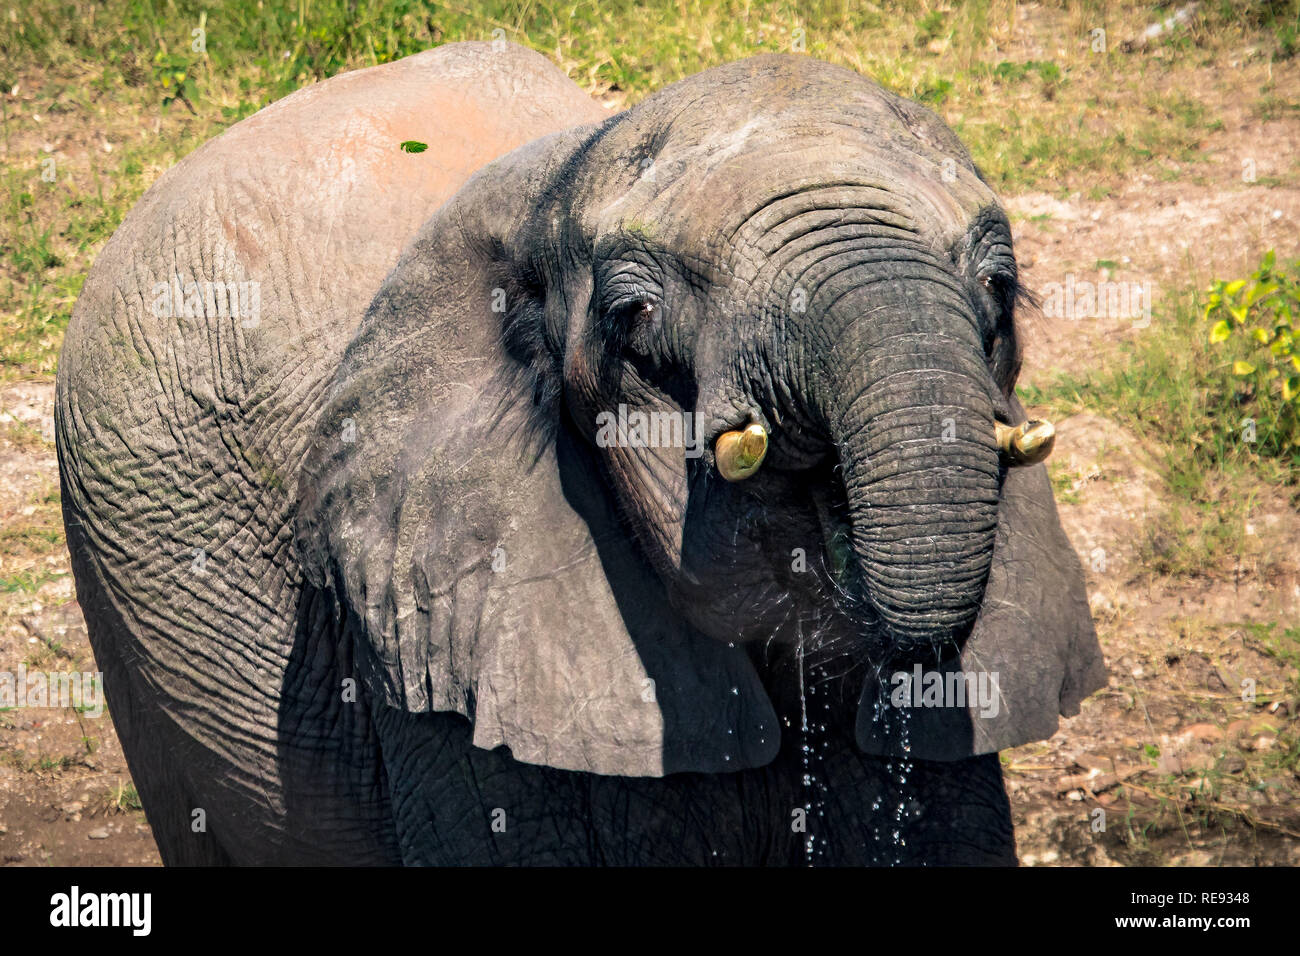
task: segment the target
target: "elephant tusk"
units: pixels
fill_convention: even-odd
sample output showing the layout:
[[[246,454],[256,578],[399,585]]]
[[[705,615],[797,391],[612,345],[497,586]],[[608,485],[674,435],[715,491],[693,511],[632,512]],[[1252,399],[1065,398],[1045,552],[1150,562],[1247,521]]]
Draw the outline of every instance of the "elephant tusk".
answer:
[[[1043,420],[1028,420],[1015,427],[995,421],[996,438],[998,447],[1013,466],[1032,465],[1044,461],[1049,455],[1054,445],[1055,429],[1051,423]]]
[[[726,481],[736,482],[749,478],[758,470],[765,456],[768,445],[767,431],[760,424],[751,424],[741,431],[730,431],[720,435],[715,444],[715,456],[719,472]]]

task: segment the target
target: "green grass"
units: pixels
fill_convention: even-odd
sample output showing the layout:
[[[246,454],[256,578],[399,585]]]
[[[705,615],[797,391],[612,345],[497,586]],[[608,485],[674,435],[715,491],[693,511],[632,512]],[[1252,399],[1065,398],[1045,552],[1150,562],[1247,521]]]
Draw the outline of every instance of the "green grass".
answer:
[[[1278,624],[1271,622],[1242,622],[1239,626],[1251,633],[1259,647],[1268,654],[1281,662],[1291,670],[1294,693],[1300,698],[1300,626],[1279,628]]]
[[[1197,165],[1205,132],[1221,124],[1218,102],[1184,71],[1220,66],[1247,44],[1275,62],[1290,57],[1300,1],[1204,4],[1196,23],[1141,54],[1123,53],[1120,42],[1169,10],[1141,4],[1071,0],[1027,8],[1007,0],[968,3],[744,0],[582,0],[496,0],[439,4],[402,0],[224,0],[33,0],[0,19],[0,81],[5,157],[0,186],[0,382],[52,376],[67,321],[93,258],[149,184],[185,154],[239,120],[303,85],[456,40],[503,37],[542,51],[595,97],[628,106],[662,86],[712,65],[764,52],[796,51],[849,66],[935,108],[962,137],[992,183],[1004,194],[1036,189],[1100,199],[1125,186],[1138,169],[1180,179]],[[1228,474],[1257,464],[1227,433],[1204,428],[1225,409],[1205,409],[1205,356],[1180,310],[1171,325],[1140,340],[1133,362],[1057,384],[1034,403],[1109,413],[1168,444],[1165,466],[1179,503],[1156,527],[1147,543],[1154,566],[1179,572],[1206,565],[1217,549],[1239,549],[1244,502],[1213,504]],[[0,532],[0,553],[44,555],[57,547],[57,507]],[[1245,94],[1260,116],[1277,119],[1299,108],[1262,69]],[[0,591],[31,591],[49,579],[49,571],[7,569]],[[1106,52],[1092,50],[1092,30],[1107,30]],[[1056,475],[1058,489],[1069,500],[1068,477]],[[1265,478],[1289,481],[1274,464]],[[1036,45],[1024,44],[1030,19]]]
[[[1147,524],[1138,545],[1139,559],[1150,572],[1165,575],[1228,574],[1254,545],[1246,527],[1257,505],[1261,483],[1278,488],[1300,505],[1300,449],[1279,450],[1248,439],[1247,420],[1260,413],[1240,379],[1232,374],[1232,356],[1210,344],[1200,295],[1186,292],[1157,311],[1152,325],[1122,345],[1116,359],[1098,368],[1063,373],[1042,385],[1021,387],[1023,400],[1060,418],[1087,411],[1115,420],[1134,432],[1155,458],[1169,493],[1165,511]],[[1060,469],[1051,473],[1057,493],[1068,503],[1073,476]],[[1256,431],[1267,434],[1267,422],[1259,422]]]
[[[48,569],[24,570],[8,575],[0,575],[0,594],[7,594],[20,592],[33,593],[37,591],[45,584],[68,575],[64,572]]]
[[[29,501],[30,513],[10,516],[0,528],[0,584],[0,593],[34,592],[47,582],[60,576],[46,565],[46,559],[64,553],[64,534],[59,493],[55,487],[48,487],[46,491],[34,495]],[[42,447],[47,443],[40,439]]]
[[[1145,437],[1160,456],[1173,491],[1187,500],[1203,500],[1219,482],[1247,471],[1273,484],[1294,487],[1300,480],[1300,453],[1266,454],[1248,439],[1243,425],[1253,410],[1232,370],[1231,357],[1209,345],[1200,294],[1186,291],[1163,309],[1157,307],[1152,325],[1121,346],[1119,357],[1102,368],[1063,373],[1044,385],[1022,387],[1023,396],[1032,405],[1045,407],[1061,417],[1081,411],[1091,411],[1115,419]]]
[[[1179,69],[1218,64],[1248,43],[1273,60],[1292,55],[1300,0],[1247,5],[1207,4],[1193,26],[1140,55],[1122,52],[1119,41],[1168,11],[1143,4],[1071,0],[1028,9],[1008,0],[963,3],[747,0],[493,0],[438,4],[408,0],[33,0],[0,17],[0,88],[18,93],[2,97],[5,160],[0,189],[0,380],[52,373],[63,331],[91,259],[149,183],[181,157],[228,126],[294,90],[344,71],[393,60],[448,41],[504,37],[546,54],[594,96],[624,106],[669,83],[716,64],[764,52],[796,50],[849,66],[937,109],[965,140],[991,182],[1004,192],[1038,189],[1103,197],[1153,159],[1196,162],[1205,131],[1220,121],[1198,85],[1179,81]],[[1263,87],[1261,109],[1283,114],[1296,104]],[[1021,34],[1031,12],[1039,44],[1029,56]],[[1107,30],[1108,49],[1094,53],[1090,38],[1097,27]],[[54,182],[42,178],[52,157]]]
[[[142,803],[136,787],[132,784],[120,782],[108,790],[105,801],[107,809],[113,812],[132,812],[142,810]]]

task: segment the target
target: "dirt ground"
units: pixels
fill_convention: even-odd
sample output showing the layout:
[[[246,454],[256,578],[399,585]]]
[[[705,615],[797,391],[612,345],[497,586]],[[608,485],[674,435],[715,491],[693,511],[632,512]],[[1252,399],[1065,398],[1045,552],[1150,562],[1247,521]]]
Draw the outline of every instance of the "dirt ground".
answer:
[[[97,718],[71,708],[0,710],[0,863],[38,865],[139,865],[160,863],[151,833],[135,797],[123,754],[107,712]],[[96,670],[80,609],[75,600],[68,556],[63,548],[45,559],[47,581],[34,592],[0,593],[0,671],[15,672],[21,663],[31,671],[92,672]],[[53,443],[53,382],[19,383],[0,392],[0,425],[7,426],[0,439],[0,527],[8,527],[30,514],[59,482]]]
[[[1300,865],[1300,770],[1270,769],[1265,754],[1296,729],[1296,670],[1267,651],[1259,636],[1264,627],[1300,625],[1300,518],[1292,502],[1262,486],[1246,530],[1250,545],[1235,566],[1216,578],[1177,579],[1153,575],[1143,566],[1141,544],[1155,534],[1167,497],[1153,452],[1138,436],[1097,415],[1080,414],[1058,423],[1056,460],[1075,481],[1059,503],[1063,523],[1086,568],[1091,604],[1111,678],[1052,739],[1003,754],[1023,864]],[[1162,182],[1147,174],[1101,202],[1031,193],[1008,198],[1018,259],[1031,290],[1074,274],[1078,280],[1150,282],[1158,302],[1163,290],[1206,286],[1213,275],[1247,275],[1271,247],[1282,262],[1300,256],[1300,187],[1290,165],[1300,153],[1300,123],[1295,116],[1265,122],[1225,100],[1225,128],[1207,136],[1195,181]],[[1027,323],[1023,384],[1046,380],[1053,371],[1101,366],[1125,338],[1144,334],[1130,320],[1036,318]],[[1243,159],[1256,157],[1257,167],[1280,181],[1264,189],[1242,180]],[[1255,702],[1242,700],[1241,686],[1254,680]]]
[[[1075,480],[1059,506],[1066,529],[1082,559],[1111,680],[1052,739],[1003,754],[1022,862],[1027,865],[1300,865],[1300,771],[1275,758],[1282,741],[1296,737],[1296,668],[1271,650],[1269,627],[1300,626],[1300,514],[1277,491],[1261,486],[1246,529],[1250,546],[1233,567],[1214,577],[1165,578],[1142,566],[1142,543],[1155,533],[1168,496],[1152,453],[1138,436],[1099,416],[1080,414],[1058,423],[1057,461]],[[1150,282],[1158,291],[1206,284],[1213,275],[1247,275],[1267,248],[1276,248],[1279,261],[1300,256],[1300,192],[1293,162],[1300,150],[1300,112],[1265,119],[1225,87],[1221,128],[1206,132],[1206,161],[1176,182],[1144,174],[1101,200],[1033,193],[1007,197],[1019,260],[1031,289],[1074,276]],[[0,863],[32,865],[157,864],[158,858],[108,715],[96,719],[67,710],[0,711]],[[66,553],[60,548],[43,559],[39,587],[0,591],[0,667],[93,671],[93,660],[74,595]],[[32,514],[57,486],[50,381],[32,381],[0,389],[0,527]],[[1143,333],[1129,321],[1038,318],[1027,323],[1024,382],[1045,381],[1052,370],[1103,364],[1125,338]],[[1291,76],[1278,95],[1300,101],[1300,76]],[[1243,160],[1254,161],[1259,182],[1243,182]],[[1221,80],[1208,70],[1190,80],[1214,88]],[[1243,699],[1243,681],[1254,687],[1254,700]]]

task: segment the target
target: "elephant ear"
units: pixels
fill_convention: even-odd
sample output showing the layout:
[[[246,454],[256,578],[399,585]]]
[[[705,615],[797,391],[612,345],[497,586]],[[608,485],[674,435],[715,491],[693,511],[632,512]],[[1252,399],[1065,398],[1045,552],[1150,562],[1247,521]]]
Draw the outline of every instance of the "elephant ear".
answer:
[[[1106,684],[1106,670],[1092,621],[1080,562],[1061,526],[1045,465],[1008,469],[1003,486],[992,565],[980,614],[959,655],[954,653],[933,667],[886,669],[864,687],[857,716],[857,740],[865,752],[938,760],[955,760],[1051,737],[1058,729],[1058,717],[1077,714],[1083,699]],[[1012,411],[1023,421],[1025,412],[1013,396]]]
[[[336,373],[306,464],[295,542],[310,586],[333,591],[354,644],[357,673],[379,704],[411,713],[456,712],[471,720],[476,747],[506,746],[517,760],[559,768],[617,775],[656,776],[679,771],[715,772],[764,765],[778,752],[779,734],[775,713],[745,652],[699,635],[670,612],[663,586],[620,526],[591,451],[562,420],[554,345],[546,323],[585,305],[586,287],[552,288],[529,251],[555,246],[556,220],[540,209],[598,129],[589,125],[538,140],[484,168],[427,222],[380,289]]]

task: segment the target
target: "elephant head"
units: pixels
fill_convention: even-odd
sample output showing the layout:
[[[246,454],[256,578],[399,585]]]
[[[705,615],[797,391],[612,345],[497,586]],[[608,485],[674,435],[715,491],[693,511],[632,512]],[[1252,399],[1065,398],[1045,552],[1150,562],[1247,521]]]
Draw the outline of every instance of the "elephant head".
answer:
[[[338,371],[304,474],[297,545],[311,583],[336,594],[366,680],[387,704],[410,711],[456,710],[473,720],[477,745],[507,744],[518,759],[565,768],[642,775],[761,766],[775,754],[782,733],[765,661],[814,661],[852,691],[858,744],[876,752],[900,746],[881,696],[898,667],[997,670],[1001,707],[979,718],[962,707],[917,721],[906,745],[915,756],[960,757],[1047,736],[1102,678],[1078,562],[1060,528],[1043,466],[1051,429],[1027,422],[1012,391],[1020,365],[1015,313],[1020,293],[1008,219],[961,144],[936,116],[847,70],[797,56],[736,62],[686,79],[607,121],[539,139],[481,170],[425,225],[375,298]]]

